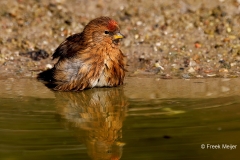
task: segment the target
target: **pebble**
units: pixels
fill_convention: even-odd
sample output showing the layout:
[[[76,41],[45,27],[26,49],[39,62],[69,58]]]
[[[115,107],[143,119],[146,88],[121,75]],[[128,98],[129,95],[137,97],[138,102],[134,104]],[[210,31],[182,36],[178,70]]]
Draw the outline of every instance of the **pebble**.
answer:
[[[158,63],[160,62],[156,62],[155,65],[155,67],[160,69],[163,70],[165,69]]]
[[[160,45],[161,47],[161,43],[159,42],[158,41],[155,45],[159,47]]]
[[[203,78],[203,76],[201,75],[197,75],[194,77],[199,78]]]
[[[192,67],[191,66],[188,70],[189,73],[194,73],[195,71],[196,70]]]
[[[135,23],[139,26],[140,26],[144,23],[142,21],[138,21]]]
[[[54,67],[50,64],[46,64],[46,69],[50,69]]]
[[[189,74],[182,74],[182,78],[187,79],[191,78],[190,77]]]
[[[216,74],[207,74],[207,77],[216,77]]]
[[[228,69],[224,68],[222,68],[218,70],[220,71],[218,72],[223,73],[228,73]]]

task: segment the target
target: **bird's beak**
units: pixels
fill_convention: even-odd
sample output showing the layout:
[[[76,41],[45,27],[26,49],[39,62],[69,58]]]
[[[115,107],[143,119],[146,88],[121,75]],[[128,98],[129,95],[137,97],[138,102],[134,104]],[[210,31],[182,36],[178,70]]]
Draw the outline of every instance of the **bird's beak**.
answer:
[[[124,38],[126,37],[119,32],[117,32],[117,33],[113,35],[113,39],[115,40]]]

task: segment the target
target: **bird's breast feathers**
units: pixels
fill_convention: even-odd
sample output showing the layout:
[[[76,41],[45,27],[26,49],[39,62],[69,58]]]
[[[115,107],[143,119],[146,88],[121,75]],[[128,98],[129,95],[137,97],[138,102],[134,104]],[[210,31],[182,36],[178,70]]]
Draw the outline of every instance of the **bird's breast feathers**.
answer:
[[[119,60],[121,61],[121,56],[120,54],[118,58],[114,56],[113,57],[106,55],[104,59],[102,60],[103,62],[101,66],[102,67],[98,69],[99,73],[97,77],[92,77],[94,78],[90,81],[91,87],[96,87],[111,86],[115,86],[120,84],[121,82],[122,84],[123,78],[121,77],[124,77],[124,72],[123,68],[121,68],[118,60],[114,60],[120,58]]]

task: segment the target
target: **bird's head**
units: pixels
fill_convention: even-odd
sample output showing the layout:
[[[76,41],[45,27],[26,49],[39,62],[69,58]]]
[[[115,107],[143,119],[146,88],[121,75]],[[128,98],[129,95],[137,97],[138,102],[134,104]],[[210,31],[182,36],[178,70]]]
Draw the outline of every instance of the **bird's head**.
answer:
[[[120,33],[120,29],[116,21],[108,17],[100,17],[95,19],[94,19],[88,23],[84,29],[84,34],[89,41],[93,41],[95,43],[102,43],[100,42],[107,43],[117,45],[118,45],[119,41],[125,37]]]

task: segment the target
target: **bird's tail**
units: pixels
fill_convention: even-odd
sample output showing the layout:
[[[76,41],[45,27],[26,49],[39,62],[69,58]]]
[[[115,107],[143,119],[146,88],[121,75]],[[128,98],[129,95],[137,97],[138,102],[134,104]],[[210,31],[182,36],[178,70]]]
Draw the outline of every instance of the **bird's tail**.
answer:
[[[53,75],[53,71],[54,73],[53,69],[50,69],[46,70],[38,74],[37,79],[40,80],[47,82],[53,82],[54,80]]]
[[[49,69],[38,74],[37,79],[41,81],[44,81],[45,86],[47,86],[47,87],[52,89],[56,87],[55,80],[53,76],[54,74],[54,69],[52,68],[53,69]]]

